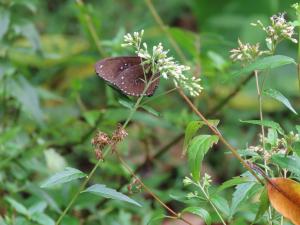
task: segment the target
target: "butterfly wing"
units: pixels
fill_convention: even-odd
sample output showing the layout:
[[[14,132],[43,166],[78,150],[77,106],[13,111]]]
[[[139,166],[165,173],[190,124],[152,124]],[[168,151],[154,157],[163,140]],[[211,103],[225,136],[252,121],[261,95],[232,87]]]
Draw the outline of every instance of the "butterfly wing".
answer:
[[[135,65],[139,65],[141,62],[141,58],[136,56],[126,56],[122,57],[119,57],[107,58],[97,62],[95,65],[95,70],[98,75],[103,79],[108,82],[114,85],[115,85],[115,81],[121,72],[122,72],[130,67]]]
[[[115,81],[114,81],[116,86],[123,92],[127,95],[136,96],[140,96],[142,95],[145,88],[145,85],[144,78],[145,80],[143,66],[139,64],[131,67],[125,70],[121,73],[120,73]],[[150,80],[151,76],[155,76],[152,79],[155,81],[151,84],[147,90],[144,95],[148,96],[152,96],[154,93],[157,87],[158,87],[159,81],[158,75],[153,75],[151,71],[149,71],[146,75],[146,80]]]
[[[142,58],[135,56],[125,56],[121,57],[106,58],[100,61],[95,64],[95,70],[98,75],[103,79],[114,86],[121,90],[124,94],[134,96],[139,96],[142,94],[145,87],[143,66],[141,64]],[[149,96],[153,95],[159,83],[159,79],[156,79],[150,86],[144,95]],[[152,75],[152,72],[149,72],[146,76],[148,81]]]

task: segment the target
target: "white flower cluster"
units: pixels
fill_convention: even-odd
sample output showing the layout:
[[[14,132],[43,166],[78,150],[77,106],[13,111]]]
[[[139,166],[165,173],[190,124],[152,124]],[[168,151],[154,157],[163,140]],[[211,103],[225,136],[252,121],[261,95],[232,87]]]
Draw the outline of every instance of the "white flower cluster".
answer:
[[[142,37],[144,32],[143,29],[140,33],[135,31],[133,35],[127,33],[124,37],[124,41],[125,43],[121,45],[125,47],[131,46],[134,47],[136,54],[140,57],[144,59],[144,64],[151,65],[151,70],[153,74],[159,73],[164,79],[172,78],[176,86],[180,86],[189,91],[191,96],[198,96],[203,88],[199,83],[202,80],[199,78],[185,76],[184,72],[190,70],[190,67],[182,65],[175,61],[173,57],[168,57],[168,50],[164,50],[162,44],[160,43],[152,48],[152,53],[149,52],[146,42],[142,44]]]
[[[240,61],[246,63],[253,61],[258,57],[267,52],[263,51],[260,51],[259,46],[260,48],[259,43],[252,45],[248,43],[243,44],[238,38],[238,43],[239,47],[230,51],[231,54],[230,57],[233,61]]]
[[[202,177],[203,187],[205,187],[206,188],[210,186],[212,182],[212,179],[210,175],[206,173],[205,174],[203,178]]]
[[[126,47],[131,46],[137,49],[140,49],[140,46],[142,41],[142,37],[144,33],[144,30],[141,30],[141,32],[134,32],[134,34],[132,35],[129,33],[128,32],[125,36],[124,34],[124,44],[123,42],[122,47]]]
[[[266,32],[267,36],[265,40],[266,40],[267,45],[270,50],[273,51],[277,44],[283,40],[287,39],[295,43],[297,43],[297,39],[293,38],[294,32],[295,27],[284,18],[285,14],[286,13],[279,13],[278,15],[274,15],[270,17],[271,25],[267,26],[264,26],[262,22],[258,19],[256,23],[251,23],[251,25],[255,26],[259,26],[262,30]]]

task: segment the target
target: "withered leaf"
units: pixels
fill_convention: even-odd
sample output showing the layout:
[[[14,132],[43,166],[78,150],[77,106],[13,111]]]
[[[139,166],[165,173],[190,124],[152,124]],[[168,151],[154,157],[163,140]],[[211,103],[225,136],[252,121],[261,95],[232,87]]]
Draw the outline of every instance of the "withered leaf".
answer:
[[[300,183],[297,182],[293,180],[285,178],[271,178],[273,179],[268,179],[267,187],[269,199],[271,203],[272,206],[282,215],[286,218],[288,219],[296,225],[300,225]]]

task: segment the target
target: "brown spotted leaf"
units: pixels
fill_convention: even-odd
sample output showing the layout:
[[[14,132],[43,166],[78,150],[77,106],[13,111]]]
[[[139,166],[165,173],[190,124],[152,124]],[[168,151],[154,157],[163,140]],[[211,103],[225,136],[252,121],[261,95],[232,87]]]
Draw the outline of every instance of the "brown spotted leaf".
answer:
[[[282,215],[286,218],[288,219],[296,225],[300,225],[300,183],[297,182],[293,180],[285,178],[271,178],[273,179],[268,179],[267,187],[269,198],[270,201],[273,207]]]

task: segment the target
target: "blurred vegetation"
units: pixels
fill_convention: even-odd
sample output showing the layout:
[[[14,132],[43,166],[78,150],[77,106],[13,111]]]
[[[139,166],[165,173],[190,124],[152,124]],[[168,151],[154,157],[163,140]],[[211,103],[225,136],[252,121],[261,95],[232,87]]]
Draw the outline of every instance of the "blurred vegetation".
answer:
[[[145,41],[151,45],[161,42],[179,60],[167,37],[157,25],[144,1],[136,0],[113,0],[87,1],[82,4],[73,0],[58,1],[18,0],[0,0],[0,224],[53,224],[67,205],[82,181],[78,180],[45,190],[39,187],[47,178],[68,166],[78,169],[88,174],[97,161],[91,140],[97,130],[113,133],[118,123],[125,122],[130,110],[120,103],[120,99],[126,98],[107,85],[94,73],[94,64],[101,58],[132,54],[122,47],[123,34],[145,29]],[[253,0],[249,1],[231,0],[211,0],[163,1],[153,0],[153,4],[166,25],[170,26],[170,32],[183,51],[194,71],[199,71],[204,89],[200,97],[193,99],[196,106],[210,119],[219,119],[221,133],[234,145],[241,149],[259,142],[260,127],[239,122],[242,120],[260,119],[254,78],[249,80],[244,86],[239,84],[247,75],[231,76],[240,67],[229,60],[229,50],[236,47],[238,38],[243,41],[253,43],[259,42],[264,43],[265,34],[249,24],[259,19],[267,25],[270,16],[279,12],[287,12],[287,16],[291,21],[297,18],[291,6],[296,0]],[[144,100],[155,111],[142,109],[135,113],[127,129],[129,135],[118,147],[119,151],[147,185],[166,203],[178,212],[188,205],[196,204],[195,199],[189,200],[184,198],[191,188],[183,186],[182,179],[189,174],[186,158],[181,157],[183,134],[188,122],[198,119],[175,92],[161,96],[164,92],[173,88],[173,83],[162,79],[155,95]],[[62,223],[66,225],[87,224],[121,225],[146,224],[153,218],[164,213],[164,209],[146,193],[137,190],[130,194],[127,189],[128,185],[135,187],[134,181],[113,154],[108,154],[90,183],[101,183],[128,195],[141,204],[141,208],[115,200],[109,200],[87,193],[80,195]],[[240,175],[243,170],[239,162],[229,154],[224,154],[226,148],[220,144],[214,146],[205,159],[203,170],[211,174],[214,184],[219,184],[235,176]],[[300,104],[296,66],[288,65],[269,72],[264,87],[278,90],[286,96],[298,112]],[[292,113],[285,106],[271,98],[265,97],[263,106],[264,118],[278,122],[287,131],[292,131],[299,121],[298,116]],[[250,224],[257,209],[251,203],[244,202],[240,213],[230,224]],[[278,48],[276,54],[297,58],[297,46],[291,42],[284,42]],[[231,99],[220,107],[215,108],[237,87],[241,87]],[[221,194],[230,201],[234,188]],[[213,222],[219,221],[217,215],[212,211]],[[96,28],[93,35],[90,31],[90,23]],[[161,224],[161,221],[154,220],[151,224]],[[206,127],[200,132],[209,133]],[[99,38],[97,46],[94,36]],[[199,220],[192,224],[200,224]]]

